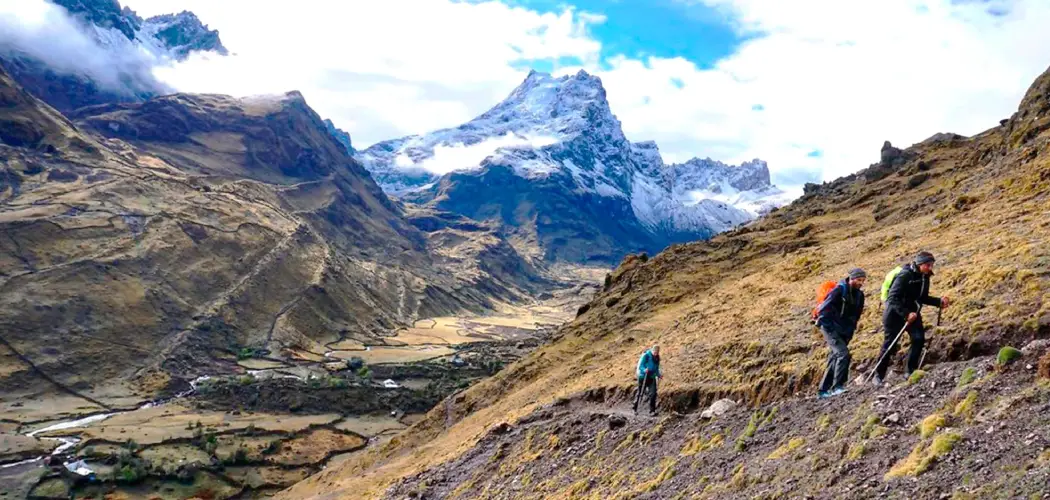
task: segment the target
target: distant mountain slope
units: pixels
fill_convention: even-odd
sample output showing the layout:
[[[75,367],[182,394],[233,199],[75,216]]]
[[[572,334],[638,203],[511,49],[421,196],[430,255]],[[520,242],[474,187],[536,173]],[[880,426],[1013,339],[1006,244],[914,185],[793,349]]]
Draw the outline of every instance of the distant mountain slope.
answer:
[[[1045,432],[1050,401],[1050,350],[1050,70],[1033,83],[1015,114],[1000,125],[970,138],[941,133],[903,150],[885,145],[881,161],[853,175],[807,189],[805,196],[748,226],[700,242],[678,245],[647,259],[631,255],[608,277],[604,288],[551,343],[485,381],[447,400],[394,442],[322,472],[281,494],[280,499],[330,498],[350,494],[369,497],[502,497],[528,493],[543,498],[588,497],[811,498],[974,498],[1043,495],[1050,473]],[[813,399],[825,366],[827,347],[809,320],[815,291],[824,280],[839,279],[857,265],[869,271],[868,304],[851,345],[854,382],[872,367],[883,339],[877,295],[882,275],[924,249],[939,259],[931,292],[953,298],[938,327],[934,311],[926,310],[929,379],[906,383],[898,354],[887,388],[849,386],[847,395],[823,403]],[[662,348],[661,417],[634,419],[629,408],[638,356],[655,342]],[[746,404],[713,423],[692,414],[722,397]],[[994,357],[1003,346],[1030,348],[1018,361],[1003,367]]]
[[[217,95],[168,95],[137,104],[110,104],[80,109],[72,122],[27,93],[0,70],[0,339],[5,345],[0,362],[0,382],[6,395],[38,395],[56,391],[50,382],[110,405],[123,405],[186,386],[186,381],[202,374],[230,372],[239,348],[264,349],[281,358],[322,357],[325,344],[343,339],[369,343],[418,318],[486,311],[500,301],[516,301],[546,289],[552,284],[484,224],[463,224],[445,213],[407,214],[388,198],[330,134],[299,93],[243,99]],[[454,240],[446,253],[432,251],[436,243]]]
[[[655,252],[672,243],[704,238],[747,221],[778,200],[779,190],[770,185],[766,163],[757,161],[737,169],[717,162],[696,160],[682,165],[665,166],[654,142],[633,144],[625,138],[618,120],[611,112],[601,80],[582,71],[575,75],[557,78],[534,71],[506,99],[472,121],[455,128],[378,143],[356,155],[386,191],[410,201],[430,205],[478,219],[494,219],[505,226],[522,251],[547,260],[615,262],[626,253],[637,251]],[[722,183],[734,184],[733,192],[718,191]]]

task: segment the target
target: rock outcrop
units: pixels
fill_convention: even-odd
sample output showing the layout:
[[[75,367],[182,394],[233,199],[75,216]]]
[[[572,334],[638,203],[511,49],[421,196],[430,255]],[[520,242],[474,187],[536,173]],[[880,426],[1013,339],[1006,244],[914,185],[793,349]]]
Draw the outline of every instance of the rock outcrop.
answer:
[[[336,127],[330,119],[325,119],[324,122],[326,128],[336,139],[339,143],[343,145],[349,154],[353,155],[355,151],[353,147],[350,135],[346,132]]]

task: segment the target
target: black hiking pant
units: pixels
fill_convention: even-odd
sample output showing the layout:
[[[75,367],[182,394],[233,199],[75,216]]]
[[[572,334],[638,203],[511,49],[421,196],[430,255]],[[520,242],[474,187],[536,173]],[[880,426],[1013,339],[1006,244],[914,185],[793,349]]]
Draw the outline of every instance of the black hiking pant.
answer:
[[[656,409],[657,389],[656,377],[652,376],[646,376],[638,380],[638,386],[635,398],[634,399],[633,410],[637,411],[642,398],[645,387],[648,386],[649,390],[649,409],[650,413],[655,413]]]
[[[888,308],[883,318],[884,328],[884,340],[879,357],[882,361],[876,367],[876,374],[880,379],[884,379],[893,356],[898,352],[902,338],[893,343],[897,336],[905,326],[906,318],[893,313]],[[912,372],[918,369],[925,343],[924,327],[921,314],[914,323],[908,326],[907,331],[910,341],[910,345],[906,369],[906,376],[910,376]]]
[[[853,335],[845,335],[836,331],[821,327],[820,329],[830,349],[826,371],[819,388],[819,392],[827,392],[839,388],[844,388],[848,380],[851,358],[848,345]]]

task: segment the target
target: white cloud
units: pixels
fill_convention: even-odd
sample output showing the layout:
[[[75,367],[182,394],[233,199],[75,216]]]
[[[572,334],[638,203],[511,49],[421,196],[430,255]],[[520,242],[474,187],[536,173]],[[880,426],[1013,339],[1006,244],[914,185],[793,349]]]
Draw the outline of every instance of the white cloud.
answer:
[[[70,17],[65,10],[52,3],[36,0],[0,1],[0,55],[28,55],[45,62],[58,72],[85,75],[90,77],[102,87],[109,90],[134,92],[156,89],[159,85],[150,72],[152,67],[162,61],[158,56],[140,45],[133,43],[117,31],[87,30]],[[106,45],[110,50],[100,50],[99,43]]]
[[[603,74],[613,106],[631,139],[655,139],[663,150],[676,156],[708,150],[714,158],[735,162],[757,157],[768,160],[775,176],[787,169],[819,169],[827,180],[856,171],[877,160],[883,139],[905,147],[939,132],[978,133],[1011,114],[1028,86],[1050,63],[1050,1],[1031,0],[994,3],[1002,16],[989,15],[990,4],[982,2],[954,5],[950,0],[855,2],[812,0],[701,0],[705,4],[725,9],[743,33],[758,35],[712,69],[703,72],[684,59],[651,59],[645,63],[621,58],[613,61],[613,69]],[[670,80],[676,77],[686,84],[679,90]],[[812,150],[822,150],[822,158],[807,157]],[[763,111],[751,111],[756,103],[765,107]],[[639,96],[649,96],[649,104],[642,104]]]
[[[421,168],[436,175],[442,175],[459,170],[469,170],[479,166],[482,161],[491,156],[499,149],[526,146],[538,148],[557,143],[558,139],[554,137],[532,136],[521,136],[509,133],[501,136],[491,137],[471,145],[459,144],[446,145],[442,144],[436,146],[433,151],[433,155],[415,164],[404,152],[395,159],[395,165],[400,168]]]
[[[703,71],[685,59],[615,57],[599,68],[600,43],[587,32],[588,24],[602,21],[601,17],[568,9],[560,14],[543,14],[493,1],[482,3],[447,0],[334,1],[316,0],[294,5],[244,0],[124,0],[143,16],[189,9],[217,30],[235,57],[196,57],[158,75],[181,90],[252,94],[300,89],[314,108],[350,133],[361,147],[381,140],[458,125],[476,116],[506,96],[524,77],[521,60],[575,58],[603,78],[612,107],[632,140],[654,139],[669,162],[702,155],[733,163],[757,157],[768,160],[776,181],[799,182],[797,175],[810,169],[829,179],[861,169],[877,160],[883,139],[904,147],[938,132],[977,133],[1009,115],[1032,80],[1050,63],[1050,3],[1043,0],[999,0],[993,4],[1006,15],[991,16],[988,2],[957,4],[951,0],[898,0],[844,2],[837,0],[677,0],[722,8],[739,30],[754,37],[711,69]],[[822,157],[807,156],[812,150],[822,150]]]
[[[133,0],[122,2],[145,16],[190,9],[212,28],[219,30],[222,41],[234,56],[199,55],[170,69],[158,69],[158,76],[184,92],[217,92],[241,95],[300,90],[317,111],[351,133],[355,143],[364,146],[383,140],[464,123],[505,97],[528,73],[517,61],[540,59],[577,58],[585,60],[595,59],[601,44],[587,36],[585,26],[603,19],[566,10],[560,14],[543,14],[493,1],[482,3],[447,0],[405,0],[373,1],[316,0],[294,4],[248,0]]]

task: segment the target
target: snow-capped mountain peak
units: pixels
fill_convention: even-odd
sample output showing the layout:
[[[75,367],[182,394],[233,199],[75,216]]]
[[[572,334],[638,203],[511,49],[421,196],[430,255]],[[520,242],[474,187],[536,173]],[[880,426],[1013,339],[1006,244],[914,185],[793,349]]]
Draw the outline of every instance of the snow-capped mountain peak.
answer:
[[[570,196],[586,204],[622,203],[633,222],[621,221],[648,235],[651,241],[664,242],[703,238],[747,221],[768,208],[765,199],[781,192],[771,185],[768,165],[758,158],[736,167],[708,158],[672,165],[665,164],[656,143],[651,141],[632,143],[624,136],[619,120],[613,115],[600,79],[583,71],[560,77],[533,71],[502,102],[463,125],[426,134],[386,141],[372,146],[356,155],[386,192],[422,203],[434,202],[443,204],[442,208],[496,206],[497,201],[483,199],[504,197],[501,186],[482,184],[470,190],[449,189],[450,183],[477,183],[476,179],[495,176],[504,184],[511,181],[501,171],[526,181],[513,183],[519,190],[542,189],[548,196]],[[454,199],[465,195],[475,200]]]
[[[440,130],[421,136],[412,136],[379,143],[359,153],[358,158],[388,192],[399,195],[429,185],[446,173],[479,169],[482,161],[500,152],[513,156],[512,150],[518,148],[542,148],[556,144],[569,142],[583,134],[601,130],[608,139],[626,144],[618,120],[612,115],[600,79],[581,70],[576,75],[557,77],[534,71],[503,101],[474,119],[458,127]],[[529,160],[520,171],[524,176],[544,176],[556,170],[549,167],[526,168],[539,165]]]
[[[508,132],[524,135],[541,135],[554,136],[564,140],[602,122],[609,122],[619,134],[619,138],[623,138],[618,121],[612,114],[600,79],[582,70],[571,76],[556,77],[532,70],[521,85],[514,89],[506,99],[459,129],[487,129],[502,135]]]
[[[170,14],[155,16],[142,22],[142,28],[138,35],[140,38],[155,39],[161,42],[176,59],[185,59],[191,52],[200,51],[206,52],[210,51],[226,56],[228,52],[220,41],[218,31],[212,30],[202,23],[194,13],[187,11],[183,11],[177,14]]]

